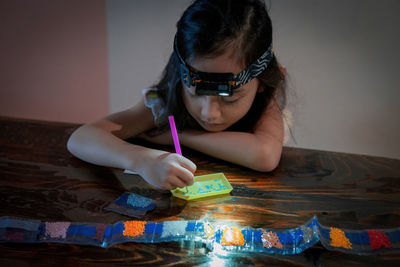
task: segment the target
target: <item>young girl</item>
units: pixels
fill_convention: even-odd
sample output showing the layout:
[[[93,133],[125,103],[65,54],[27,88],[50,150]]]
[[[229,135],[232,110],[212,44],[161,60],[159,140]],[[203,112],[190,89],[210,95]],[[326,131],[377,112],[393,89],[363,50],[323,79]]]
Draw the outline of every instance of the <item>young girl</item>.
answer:
[[[83,160],[96,164],[137,171],[149,183],[157,187],[167,189],[181,188],[192,184],[196,166],[193,162],[181,155],[135,145],[124,141],[128,138],[137,136],[158,144],[172,144],[172,138],[169,130],[168,115],[174,115],[182,145],[212,156],[259,171],[272,171],[278,164],[281,156],[284,133],[282,111],[285,104],[284,74],[272,52],[272,29],[271,22],[262,0],[198,0],[188,7],[178,22],[174,43],[174,48],[161,79],[154,87],[144,90],[144,98],[135,106],[127,110],[110,115],[94,123],[83,125],[72,134],[68,142],[68,148],[71,153]]]

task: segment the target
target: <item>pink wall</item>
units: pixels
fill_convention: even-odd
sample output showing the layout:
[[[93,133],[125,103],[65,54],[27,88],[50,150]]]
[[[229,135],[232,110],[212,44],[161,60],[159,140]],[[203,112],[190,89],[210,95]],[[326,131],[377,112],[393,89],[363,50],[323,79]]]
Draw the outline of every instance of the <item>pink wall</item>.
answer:
[[[109,110],[109,98],[107,57],[106,16],[106,5],[104,0],[0,0],[0,115],[7,116],[69,122],[86,122],[95,120],[107,114]]]

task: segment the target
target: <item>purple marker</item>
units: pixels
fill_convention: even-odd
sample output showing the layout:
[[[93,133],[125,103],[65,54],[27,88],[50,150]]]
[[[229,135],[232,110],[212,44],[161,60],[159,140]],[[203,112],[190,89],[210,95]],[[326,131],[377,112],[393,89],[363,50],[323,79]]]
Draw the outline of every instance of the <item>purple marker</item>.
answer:
[[[175,148],[176,153],[182,155],[181,149],[177,132],[175,123],[173,115],[168,117],[169,120],[171,131]]]
[[[169,121],[172,135],[175,148],[176,153],[182,155],[180,144],[178,136],[174,119],[174,116],[168,116]],[[186,186],[186,192],[188,192],[188,188]]]

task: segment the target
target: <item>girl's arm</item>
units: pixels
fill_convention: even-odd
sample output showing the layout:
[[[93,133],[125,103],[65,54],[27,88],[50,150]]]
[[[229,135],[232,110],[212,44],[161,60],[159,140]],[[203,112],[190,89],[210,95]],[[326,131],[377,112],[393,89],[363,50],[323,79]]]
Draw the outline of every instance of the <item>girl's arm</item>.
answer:
[[[183,187],[193,183],[193,174],[196,168],[195,164],[188,159],[182,156],[164,151],[153,149],[131,144],[123,140],[135,136],[148,130],[154,127],[153,117],[150,108],[149,110],[141,100],[135,107],[109,116],[94,123],[81,126],[72,134],[68,141],[67,147],[70,152],[77,157],[83,160],[94,164],[137,171],[147,182],[157,187],[167,189],[172,189],[178,187]]]
[[[281,157],[283,142],[283,121],[281,113],[275,101],[271,101],[270,105],[268,106],[255,126],[254,133],[236,132],[221,132],[185,131],[179,135],[182,144],[188,147],[209,155],[259,171],[271,171],[277,167]]]

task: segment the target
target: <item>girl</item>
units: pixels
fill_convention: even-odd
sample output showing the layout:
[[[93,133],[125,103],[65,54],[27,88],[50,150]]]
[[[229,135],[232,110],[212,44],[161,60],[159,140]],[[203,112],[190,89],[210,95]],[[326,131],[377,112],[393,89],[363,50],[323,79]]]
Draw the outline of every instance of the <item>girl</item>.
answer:
[[[285,104],[284,74],[272,52],[272,29],[271,22],[264,5],[260,0],[198,0],[188,7],[178,22],[174,43],[174,49],[160,80],[154,87],[144,90],[144,98],[132,108],[109,116],[94,123],[83,125],[72,134],[68,142],[68,148],[71,153],[83,160],[96,164],[137,171],[149,183],[157,187],[167,189],[181,188],[192,184],[196,165],[188,159],[180,155],[127,143],[123,139],[138,136],[159,144],[173,144],[168,125],[168,115],[174,115],[182,145],[212,156],[260,171],[271,171],[278,165],[281,156],[283,140],[283,119],[281,111]]]

